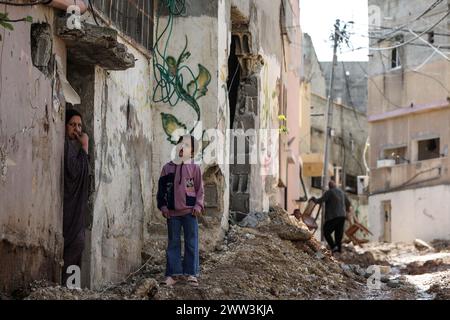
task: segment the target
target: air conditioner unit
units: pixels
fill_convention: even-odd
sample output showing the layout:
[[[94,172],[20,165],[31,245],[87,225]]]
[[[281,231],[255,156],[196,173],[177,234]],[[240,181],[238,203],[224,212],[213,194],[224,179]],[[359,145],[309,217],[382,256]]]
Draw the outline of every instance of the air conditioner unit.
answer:
[[[357,179],[357,191],[358,195],[362,195],[367,193],[367,189],[369,185],[369,176],[358,176]]]

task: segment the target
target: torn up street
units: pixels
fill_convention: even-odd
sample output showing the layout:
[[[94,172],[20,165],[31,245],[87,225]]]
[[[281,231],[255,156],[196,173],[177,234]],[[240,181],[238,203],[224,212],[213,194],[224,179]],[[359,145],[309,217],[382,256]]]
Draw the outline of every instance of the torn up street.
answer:
[[[194,290],[186,283],[182,283],[169,289],[161,284],[164,279],[164,257],[162,252],[149,254],[146,264],[136,273],[131,275],[125,282],[107,286],[102,290],[96,291],[84,290],[78,291],[51,285],[47,283],[34,283],[24,295],[28,299],[175,299],[183,300],[224,299],[238,300],[255,299],[259,300],[276,299],[448,299],[450,292],[449,282],[450,270],[450,241],[437,241],[433,243],[434,247],[426,248],[403,244],[372,244],[363,249],[347,245],[340,257],[335,258],[315,239],[311,238],[306,226],[291,217],[281,209],[272,210],[255,228],[232,226],[224,240],[213,252],[202,255],[202,284]],[[375,273],[367,268],[374,265],[380,266],[380,287],[370,287],[368,280]]]

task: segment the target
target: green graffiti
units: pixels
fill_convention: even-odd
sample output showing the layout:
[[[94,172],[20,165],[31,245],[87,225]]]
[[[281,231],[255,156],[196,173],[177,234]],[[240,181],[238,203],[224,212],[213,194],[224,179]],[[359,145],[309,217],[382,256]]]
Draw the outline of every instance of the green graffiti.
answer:
[[[178,138],[183,135],[186,131],[187,130],[186,126],[182,123],[178,121],[178,119],[174,116],[170,114],[165,113],[161,113],[161,116],[163,128],[167,136],[167,139],[170,143],[175,144],[178,142]]]
[[[32,17],[30,16],[24,17],[26,18],[16,19],[13,20],[8,18],[8,13],[4,13],[0,12],[0,26],[8,30],[14,30],[14,28],[12,24],[10,23],[21,22],[27,22],[32,23],[33,21]]]
[[[194,72],[184,63],[190,58],[191,54],[188,50],[188,39],[185,35],[185,44],[183,49],[177,58],[167,54],[168,48],[172,34],[174,17],[179,15],[185,11],[185,0],[163,0],[158,11],[156,26],[156,40],[153,48],[154,52],[153,63],[153,67],[156,85],[155,85],[152,100],[158,103],[160,102],[168,104],[172,107],[176,106],[181,100],[193,109],[197,117],[197,121],[188,132],[192,133],[201,118],[201,111],[197,100],[206,95],[211,78],[210,72],[202,65],[198,63],[198,74],[194,76]],[[175,125],[181,128],[187,129],[186,125],[178,120],[175,116],[161,113],[162,123],[163,128],[168,137],[166,138],[173,144],[177,143],[171,135],[174,131],[172,130]],[[159,32],[159,20],[163,9],[168,10],[168,20],[162,32]],[[186,86],[186,80],[190,80]]]

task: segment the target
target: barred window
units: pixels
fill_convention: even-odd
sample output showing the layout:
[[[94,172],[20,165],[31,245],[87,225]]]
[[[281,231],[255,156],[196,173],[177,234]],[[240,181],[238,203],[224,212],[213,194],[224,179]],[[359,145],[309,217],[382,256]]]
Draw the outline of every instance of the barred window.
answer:
[[[92,0],[92,4],[108,18],[115,27],[148,50],[152,49],[153,41],[153,10],[154,0]]]

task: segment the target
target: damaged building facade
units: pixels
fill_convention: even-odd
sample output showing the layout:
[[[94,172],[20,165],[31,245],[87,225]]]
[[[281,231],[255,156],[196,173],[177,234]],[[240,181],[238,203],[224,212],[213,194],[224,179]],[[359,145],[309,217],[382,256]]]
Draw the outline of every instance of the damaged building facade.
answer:
[[[301,39],[298,26],[299,8],[297,1],[208,1],[206,5],[193,1],[186,1],[186,13],[181,15],[176,12],[162,12],[159,18],[160,30],[154,34],[161,39],[155,46],[160,49],[158,60],[163,61],[170,55],[177,61],[184,53],[189,52],[189,58],[178,66],[181,74],[189,68],[195,76],[188,75],[184,80],[186,91],[194,90],[195,102],[176,94],[170,98],[158,89],[167,84],[162,72],[155,71],[155,104],[153,109],[154,141],[160,148],[153,148],[153,184],[155,185],[162,166],[168,160],[176,138],[174,132],[192,132],[196,138],[202,142],[202,167],[204,174],[206,215],[201,219],[201,249],[211,248],[228,228],[229,220],[239,221],[248,214],[267,211],[271,205],[279,203],[291,209],[300,192],[298,177],[298,151],[288,147],[288,133],[279,134],[279,128],[283,126],[290,130],[290,136],[296,136],[299,126],[299,77],[300,55],[298,45]],[[159,235],[160,243],[164,243],[165,236],[161,227],[165,222],[155,208],[150,226],[152,235]],[[251,162],[253,151],[265,150],[256,163]],[[160,32],[167,26],[174,29],[172,34]],[[293,179],[287,180],[289,170],[294,170]],[[260,139],[261,131],[269,135],[267,139]],[[282,113],[288,120],[278,120]],[[151,239],[147,247],[153,247]],[[166,58],[163,53],[165,47],[167,53]],[[260,143],[265,146],[256,148]]]
[[[98,12],[95,23],[92,16],[85,14],[79,28],[73,28],[65,11],[42,5],[22,6],[1,5],[0,9],[12,19],[30,16],[33,22],[14,23],[13,30],[1,29],[1,92],[0,101],[1,125],[2,179],[0,184],[1,272],[1,290],[10,292],[35,279],[60,280],[63,240],[62,233],[64,118],[67,103],[72,103],[84,116],[84,129],[90,137],[90,151],[91,179],[89,213],[87,220],[87,239],[83,259],[82,286],[97,287],[107,281],[119,281],[141,262],[145,215],[151,211],[151,146],[152,132],[150,94],[152,86],[150,80],[149,43],[95,2]],[[142,23],[151,35],[151,18]],[[144,11],[151,16],[151,8],[139,8]]]
[[[142,252],[165,247],[165,222],[156,207],[157,180],[163,165],[169,160],[178,133],[188,131],[203,143],[198,160],[208,156],[209,162],[201,162],[204,177],[206,214],[201,220],[201,250],[211,250],[228,228],[229,211],[241,217],[251,212],[262,212],[278,202],[293,209],[293,199],[300,197],[300,185],[297,178],[299,173],[299,142],[291,143],[301,124],[299,70],[301,33],[298,26],[298,1],[259,1],[221,0],[202,3],[193,0],[179,1],[119,1],[93,0],[95,14],[89,11],[83,14],[80,24],[64,11],[49,5],[14,6],[0,5],[12,20],[30,16],[33,20],[14,23],[14,30],[0,29],[1,56],[0,109],[0,291],[11,292],[37,279],[45,279],[57,282],[61,276],[63,241],[62,235],[64,116],[70,103],[84,115],[84,129],[90,137],[91,180],[86,244],[82,268],[82,287],[98,288],[109,282],[119,282],[142,264]],[[280,127],[287,128],[266,143],[265,149],[277,151],[265,153],[264,161],[256,164],[236,164],[229,160],[239,156],[249,158],[250,144],[242,152],[232,147],[232,140],[226,131],[233,129],[253,130],[266,129],[279,131]],[[164,26],[170,26],[170,33],[164,33]],[[214,139],[221,143],[214,149]]]
[[[372,240],[391,242],[411,242],[418,238],[428,241],[439,238],[450,239],[450,208],[447,200],[450,196],[450,184],[448,151],[450,134],[449,128],[450,114],[450,65],[448,56],[441,52],[450,45],[448,34],[450,25],[448,14],[450,1],[441,1],[435,5],[435,1],[378,1],[369,1],[373,14],[371,18],[380,22],[382,28],[374,28],[370,30],[372,36],[380,39],[371,41],[372,50],[369,65],[369,102],[368,115],[370,131],[370,194],[369,203],[370,213],[369,226],[374,235]],[[400,25],[428,9],[426,15],[414,20],[407,28],[396,29],[391,27]]]

